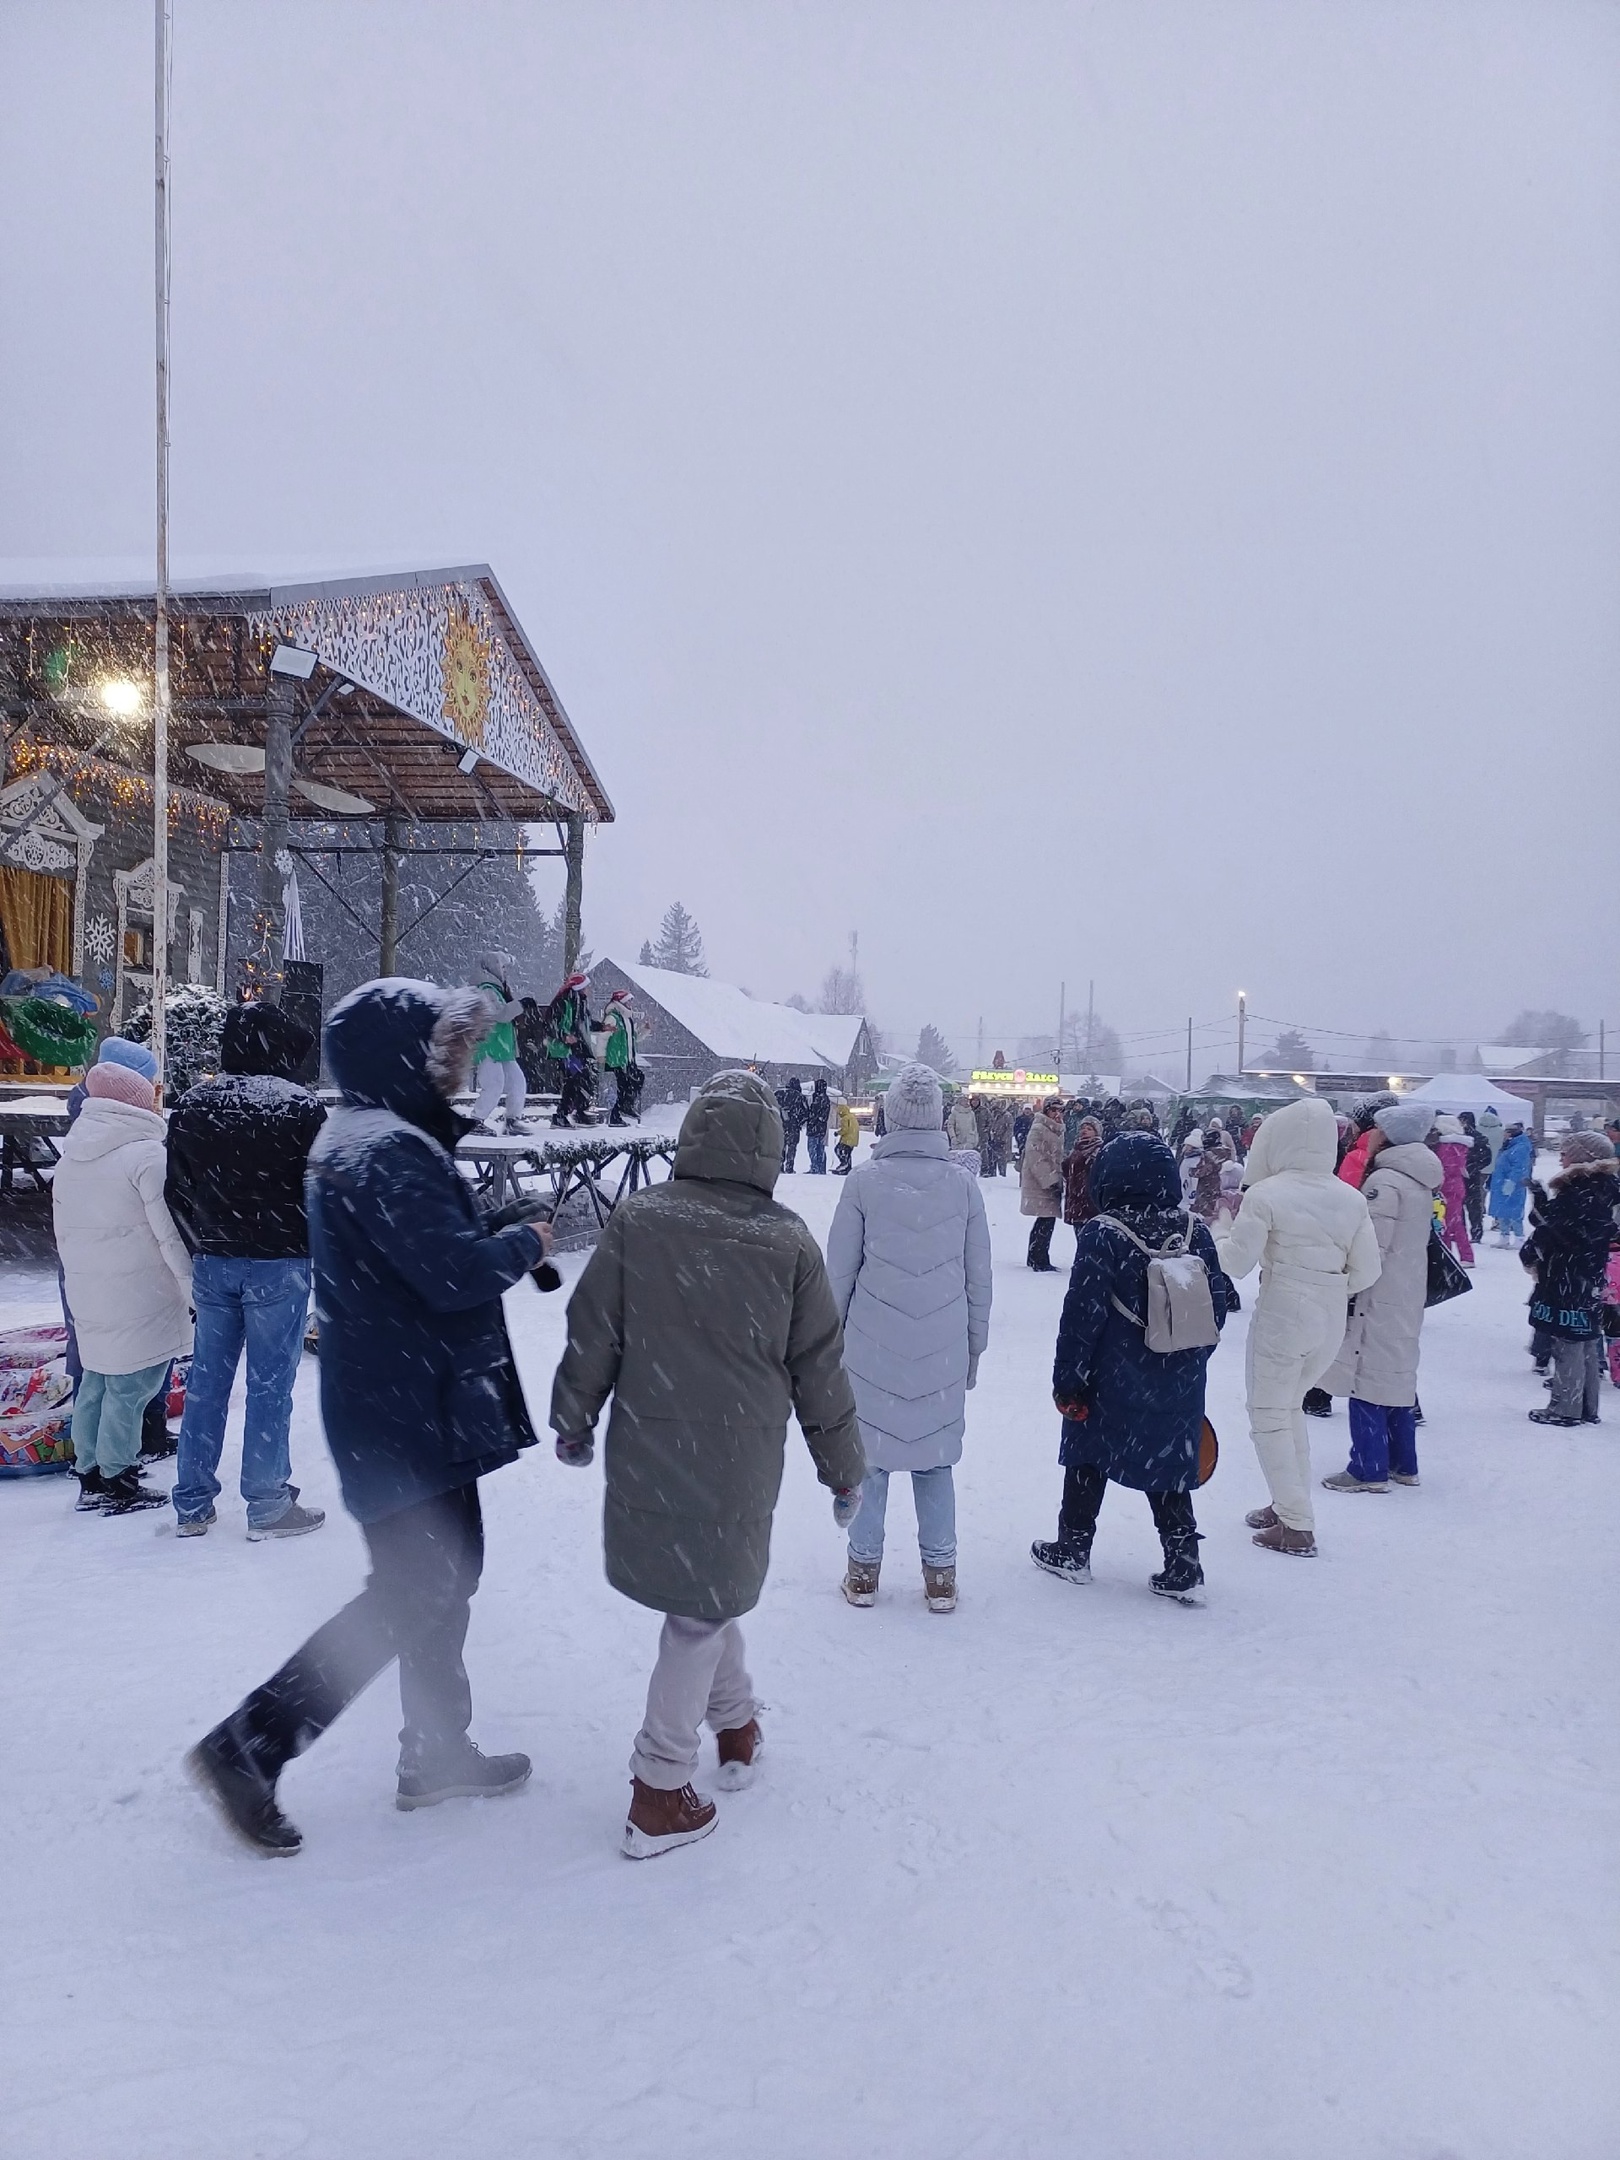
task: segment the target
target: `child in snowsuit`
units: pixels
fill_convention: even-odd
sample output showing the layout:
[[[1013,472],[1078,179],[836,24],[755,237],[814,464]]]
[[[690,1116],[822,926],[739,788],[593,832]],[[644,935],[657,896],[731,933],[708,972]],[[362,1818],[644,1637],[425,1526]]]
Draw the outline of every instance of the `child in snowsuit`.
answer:
[[[1602,1133],[1569,1133],[1560,1150],[1562,1174],[1552,1180],[1539,1223],[1521,1249],[1520,1259],[1537,1279],[1530,1309],[1532,1324],[1551,1341],[1553,1388],[1549,1404],[1528,1414],[1534,1423],[1566,1427],[1599,1422],[1602,1339],[1601,1315],[1619,1194],[1615,1148]]]
[[[760,1755],[761,1733],[738,1618],[756,1605],[764,1582],[790,1409],[795,1411],[841,1527],[853,1518],[866,1468],[835,1303],[819,1248],[805,1222],[771,1198],[783,1164],[782,1123],[769,1089],[753,1074],[728,1071],[708,1080],[685,1114],[671,1179],[619,1202],[568,1304],[568,1345],[554,1382],[551,1415],[560,1460],[581,1468],[592,1460],[595,1425],[610,1393],[614,1403],[606,1444],[605,1562],[611,1585],[664,1617],[659,1652],[631,1761],[632,1795],[622,1850],[631,1858],[647,1858],[704,1837],[716,1825],[715,1803],[692,1788],[703,1721],[717,1732],[722,1786],[747,1782]]]
[[[1474,1267],[1474,1256],[1466,1219],[1466,1200],[1471,1142],[1458,1117],[1444,1114],[1437,1119],[1434,1146],[1442,1165],[1441,1197],[1444,1209],[1441,1234],[1443,1241],[1466,1268]]]
[[[1109,1480],[1145,1492],[1162,1542],[1165,1567],[1149,1581],[1154,1593],[1193,1604],[1204,1581],[1191,1495],[1198,1478],[1209,1347],[1162,1353],[1149,1349],[1145,1337],[1148,1254],[1179,1237],[1206,1268],[1216,1328],[1224,1324],[1228,1289],[1209,1230],[1182,1210],[1175,1159],[1159,1137],[1134,1131],[1104,1144],[1091,1169],[1090,1190],[1098,1213],[1078,1230],[1076,1255],[1059,1327],[1053,1378],[1054,1399],[1064,1420],[1060,1453],[1064,1482],[1056,1540],[1031,1545],[1036,1565],[1071,1582],[1090,1582],[1090,1553],[1101,1503]]]
[[[859,1122],[851,1105],[845,1099],[837,1106],[837,1139],[835,1149],[835,1175],[848,1176],[853,1166],[853,1158],[859,1138]]]

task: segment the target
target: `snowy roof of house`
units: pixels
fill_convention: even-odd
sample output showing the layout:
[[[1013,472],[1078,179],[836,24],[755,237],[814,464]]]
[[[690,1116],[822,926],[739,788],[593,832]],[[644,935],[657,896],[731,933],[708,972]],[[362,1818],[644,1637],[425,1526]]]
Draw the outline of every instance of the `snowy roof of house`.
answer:
[[[1481,1064],[1490,1072],[1510,1073],[1546,1057],[1548,1053],[1545,1048],[1520,1045],[1482,1043],[1477,1046],[1477,1055]]]
[[[852,1059],[864,1020],[862,1016],[811,1013],[754,999],[739,987],[686,973],[612,963],[648,1000],[658,1005],[717,1056],[757,1064],[824,1067],[830,1071],[843,1071]]]

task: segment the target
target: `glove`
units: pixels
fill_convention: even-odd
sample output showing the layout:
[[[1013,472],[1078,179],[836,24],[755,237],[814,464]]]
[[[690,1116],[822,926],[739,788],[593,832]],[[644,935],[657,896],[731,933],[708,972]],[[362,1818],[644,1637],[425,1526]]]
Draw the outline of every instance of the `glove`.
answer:
[[[858,1512],[861,1502],[861,1488],[857,1486],[835,1490],[833,1497],[833,1514],[835,1525],[840,1531],[847,1530]]]
[[[966,1386],[968,1390],[975,1389],[979,1359],[977,1354],[970,1354],[967,1371]]]
[[[524,1194],[484,1216],[485,1228],[493,1233],[516,1225],[531,1227],[549,1227],[555,1203],[549,1194]]]
[[[588,1467],[594,1459],[594,1436],[590,1433],[574,1436],[558,1433],[555,1441],[556,1453],[559,1461],[570,1467]]]
[[[552,1262],[548,1259],[543,1261],[530,1271],[530,1276],[539,1291],[545,1293],[554,1292],[562,1287],[562,1277]]]
[[[1061,1415],[1066,1419],[1073,1422],[1085,1422],[1088,1416],[1089,1406],[1082,1397],[1066,1398],[1054,1392],[1054,1402]]]

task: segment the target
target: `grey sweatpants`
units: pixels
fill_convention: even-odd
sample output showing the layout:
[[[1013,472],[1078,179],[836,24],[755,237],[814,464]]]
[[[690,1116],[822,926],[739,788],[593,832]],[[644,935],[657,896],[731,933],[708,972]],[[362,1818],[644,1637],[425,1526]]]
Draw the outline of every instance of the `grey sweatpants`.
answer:
[[[634,1742],[631,1773],[651,1787],[675,1791],[688,1784],[699,1760],[700,1726],[706,1721],[716,1732],[746,1725],[757,1711],[752,1682],[746,1669],[743,1637],[736,1621],[705,1621],[670,1615],[664,1618],[657,1661],[650,1682],[644,1723]]]
[[[1595,1420],[1599,1415],[1603,1343],[1599,1336],[1581,1339],[1554,1338],[1552,1345],[1553,1384],[1549,1406],[1557,1416],[1577,1420]]]

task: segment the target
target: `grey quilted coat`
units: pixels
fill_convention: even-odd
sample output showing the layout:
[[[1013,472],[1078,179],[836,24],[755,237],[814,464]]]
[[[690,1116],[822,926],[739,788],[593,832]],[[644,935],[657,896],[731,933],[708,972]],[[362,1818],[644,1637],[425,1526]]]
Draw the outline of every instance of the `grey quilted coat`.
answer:
[[[616,1206],[568,1304],[568,1345],[554,1381],[550,1422],[560,1434],[591,1432],[610,1392],[614,1403],[606,1443],[605,1557],[608,1580],[623,1594],[658,1611],[698,1619],[729,1619],[754,1607],[764,1582],[790,1412],[796,1413],[822,1484],[839,1491],[859,1484],[865,1473],[854,1404],[840,1360],[840,1327],[820,1251],[804,1220],[772,1200],[784,1151],[781,1120],[766,1088],[752,1074],[729,1072],[711,1078],[685,1113],[672,1177]]]
[[[1439,1157],[1420,1141],[1384,1147],[1377,1155],[1362,1188],[1381,1256],[1382,1270],[1377,1280],[1353,1298],[1343,1345],[1335,1362],[1318,1384],[1333,1396],[1353,1396],[1374,1405],[1408,1407],[1416,1402],[1420,1339],[1424,1319],[1433,1198],[1443,1176]]]
[[[924,1471],[960,1460],[965,1426],[965,1391],[987,1342],[992,1289],[990,1239],[979,1185],[948,1160],[949,1141],[943,1131],[901,1130],[889,1133],[845,1183],[828,1237],[827,1264],[835,1303],[844,1321],[844,1363],[853,1385],[868,1467],[893,1471]]]

